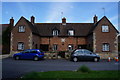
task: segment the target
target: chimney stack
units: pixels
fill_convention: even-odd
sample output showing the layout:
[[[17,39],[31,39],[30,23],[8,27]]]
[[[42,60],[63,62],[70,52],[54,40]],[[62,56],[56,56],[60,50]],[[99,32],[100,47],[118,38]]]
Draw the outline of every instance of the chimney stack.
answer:
[[[34,23],[35,21],[35,17],[33,16],[31,16],[31,23],[35,24]]]
[[[66,17],[62,18],[62,24],[65,25],[66,25],[66,18],[64,18]]]
[[[10,20],[10,26],[13,27],[14,25],[14,21],[13,16]]]
[[[98,19],[98,18],[95,14],[93,21],[94,19],[94,24],[96,24]]]

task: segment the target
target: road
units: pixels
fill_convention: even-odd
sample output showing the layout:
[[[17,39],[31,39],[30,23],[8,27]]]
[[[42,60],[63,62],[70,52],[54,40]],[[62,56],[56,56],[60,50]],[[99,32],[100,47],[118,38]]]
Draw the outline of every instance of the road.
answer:
[[[27,60],[15,60],[11,58],[6,58],[2,60],[2,71],[3,69],[2,75],[3,79],[8,78],[17,78],[29,72],[35,71],[40,72],[47,71],[66,70],[73,70],[71,71],[77,70],[80,66],[84,65],[88,66],[91,70],[116,70],[120,69],[118,65],[120,64],[115,62],[116,61],[107,62],[107,60],[100,60],[100,62],[89,62],[91,61],[87,62],[83,61],[84,62],[74,62],[67,60],[63,59],[55,60],[47,60],[49,59],[39,61]]]

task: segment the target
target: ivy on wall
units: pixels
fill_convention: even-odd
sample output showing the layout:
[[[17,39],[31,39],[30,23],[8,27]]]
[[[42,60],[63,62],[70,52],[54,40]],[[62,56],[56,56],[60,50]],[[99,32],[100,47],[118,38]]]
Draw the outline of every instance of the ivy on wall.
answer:
[[[6,53],[8,54],[9,53],[10,41],[10,27],[8,26],[5,31],[2,32],[2,47],[3,45],[2,52],[3,54]]]

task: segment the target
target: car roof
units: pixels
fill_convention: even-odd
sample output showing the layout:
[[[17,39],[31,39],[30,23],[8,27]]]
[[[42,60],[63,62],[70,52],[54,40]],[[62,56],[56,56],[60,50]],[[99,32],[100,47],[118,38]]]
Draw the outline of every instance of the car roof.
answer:
[[[75,49],[78,50],[88,50],[86,49]]]
[[[25,49],[28,50],[41,50],[39,49]]]

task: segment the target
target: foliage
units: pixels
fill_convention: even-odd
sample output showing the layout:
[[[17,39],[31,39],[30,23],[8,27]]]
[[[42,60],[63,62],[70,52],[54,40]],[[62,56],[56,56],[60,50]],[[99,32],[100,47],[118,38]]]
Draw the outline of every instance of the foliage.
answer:
[[[45,53],[58,53],[58,51],[48,51]]]
[[[59,51],[58,54],[58,56],[62,56],[60,57],[65,58],[65,51]]]
[[[2,32],[2,47],[3,45],[2,52],[4,54],[8,54],[10,49],[10,27],[8,26],[5,31]]]
[[[10,40],[10,27],[9,28],[8,26],[6,30],[2,32],[2,44],[4,45],[8,45]]]
[[[87,72],[89,73],[91,71],[87,66],[83,65],[79,68],[78,69],[77,71],[79,72],[80,71],[84,73]]]

